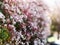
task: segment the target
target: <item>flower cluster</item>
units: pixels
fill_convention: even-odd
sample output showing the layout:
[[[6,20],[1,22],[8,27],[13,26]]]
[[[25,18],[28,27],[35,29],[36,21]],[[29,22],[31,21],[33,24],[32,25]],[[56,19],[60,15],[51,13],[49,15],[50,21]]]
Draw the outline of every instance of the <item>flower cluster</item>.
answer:
[[[7,44],[14,45],[34,45],[32,44],[37,45],[42,45],[43,42],[45,45],[47,36],[51,35],[50,34],[50,30],[51,20],[49,16],[47,7],[43,2],[38,0],[34,1],[29,1],[25,0],[27,1],[21,0],[4,0],[3,2],[2,9],[4,12],[5,19],[5,23],[2,25],[6,26],[9,31],[11,35],[11,38],[8,44],[6,41]]]

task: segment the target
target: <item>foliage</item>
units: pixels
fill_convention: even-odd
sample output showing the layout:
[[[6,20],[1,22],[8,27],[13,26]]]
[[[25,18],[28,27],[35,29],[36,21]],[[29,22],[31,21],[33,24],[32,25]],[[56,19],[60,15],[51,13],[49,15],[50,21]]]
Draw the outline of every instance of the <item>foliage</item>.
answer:
[[[8,29],[3,27],[0,27],[0,38],[2,41],[6,41],[9,37]]]

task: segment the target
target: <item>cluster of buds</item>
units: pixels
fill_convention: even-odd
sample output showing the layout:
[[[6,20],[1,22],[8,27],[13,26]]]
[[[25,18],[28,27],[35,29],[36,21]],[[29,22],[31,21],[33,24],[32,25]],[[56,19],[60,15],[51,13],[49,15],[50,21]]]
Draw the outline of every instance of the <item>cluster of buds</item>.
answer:
[[[42,43],[46,43],[46,39],[50,34],[50,30],[51,20],[48,13],[48,9],[46,5],[41,1],[38,0],[34,1],[29,1],[25,0],[27,1],[21,0],[4,0],[3,3],[2,7],[3,11],[5,11],[6,24],[8,28],[9,32],[10,30],[11,35],[11,39],[10,44],[13,45],[34,45],[32,44],[37,45],[42,45]],[[41,39],[42,41],[43,42],[40,41]],[[6,16],[7,14],[7,18]]]

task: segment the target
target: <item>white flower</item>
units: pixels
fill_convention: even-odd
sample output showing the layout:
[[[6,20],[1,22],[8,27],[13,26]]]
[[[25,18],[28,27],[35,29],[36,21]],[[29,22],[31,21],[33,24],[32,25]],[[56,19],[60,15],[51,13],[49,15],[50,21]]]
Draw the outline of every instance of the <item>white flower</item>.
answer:
[[[21,12],[19,8],[16,9],[16,10],[18,14],[21,14]]]
[[[6,45],[11,45],[7,43]]]
[[[5,17],[0,11],[0,18],[3,18],[4,20]]]
[[[8,9],[9,11],[10,7],[8,4],[4,4],[5,9]]]

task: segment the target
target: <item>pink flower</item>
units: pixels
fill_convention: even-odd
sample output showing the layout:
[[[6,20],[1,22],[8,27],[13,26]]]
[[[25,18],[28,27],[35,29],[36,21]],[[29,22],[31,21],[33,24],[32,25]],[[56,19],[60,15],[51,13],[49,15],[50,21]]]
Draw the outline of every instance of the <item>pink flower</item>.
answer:
[[[26,2],[24,0],[5,0],[3,2],[4,4],[3,6],[4,8],[3,9],[6,9],[4,11],[7,11],[6,14],[10,14],[6,16],[12,16],[12,18],[17,24],[16,26],[14,26],[16,31],[15,32],[12,30],[13,29],[11,25],[9,25],[9,28],[10,29],[12,34],[17,34],[15,36],[16,38],[15,41],[18,42],[20,40],[21,41],[23,42],[22,40],[25,39],[25,40],[27,39],[30,40],[32,36],[37,35],[37,37],[39,37],[42,36],[42,38],[45,38],[46,40],[47,36],[49,36],[50,32],[51,19],[49,17],[47,12],[48,12],[47,6],[42,2],[42,0],[26,0]],[[19,36],[19,40],[18,40],[18,36]],[[6,4],[5,2],[7,2]],[[9,22],[9,20],[7,20]],[[17,30],[19,30],[18,32]],[[14,25],[14,24],[11,24]],[[9,18],[9,19],[11,19]],[[43,34],[41,35],[41,34]],[[19,28],[19,29],[18,29]],[[14,33],[13,33],[14,32]],[[49,33],[48,32],[49,32]],[[48,34],[47,34],[48,33]],[[13,38],[13,37],[12,37]],[[22,39],[21,39],[22,38]],[[25,38],[26,38],[26,39]],[[17,40],[16,40],[17,39]],[[18,41],[17,40],[18,40]],[[16,43],[17,44],[17,43]]]

